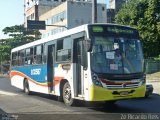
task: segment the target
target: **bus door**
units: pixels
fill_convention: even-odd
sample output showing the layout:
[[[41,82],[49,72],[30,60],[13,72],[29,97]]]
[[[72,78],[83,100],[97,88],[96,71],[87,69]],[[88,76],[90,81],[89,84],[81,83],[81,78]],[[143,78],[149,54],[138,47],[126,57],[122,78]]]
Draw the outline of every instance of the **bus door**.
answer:
[[[48,51],[47,66],[47,78],[49,85],[49,92],[50,92],[54,91],[54,70],[55,56],[55,46],[53,43],[52,45],[48,45]]]
[[[82,61],[83,55],[82,57],[83,53],[82,54],[83,50],[83,46],[82,41],[84,38],[85,37],[79,37],[81,38],[76,38],[74,41],[74,63],[76,63],[75,68],[76,73],[75,80],[75,82],[74,80],[76,86],[74,87],[76,88],[75,95],[78,96],[78,95],[80,96],[82,95],[83,97],[84,93],[84,84],[83,86],[84,82],[83,75],[83,70]]]

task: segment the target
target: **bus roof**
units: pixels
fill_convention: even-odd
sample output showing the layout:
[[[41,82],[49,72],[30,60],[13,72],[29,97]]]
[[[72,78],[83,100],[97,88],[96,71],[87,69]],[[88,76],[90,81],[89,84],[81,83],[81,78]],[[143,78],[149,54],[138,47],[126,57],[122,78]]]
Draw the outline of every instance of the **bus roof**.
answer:
[[[100,25],[109,25],[122,26],[131,28],[132,27],[122,25],[107,23],[97,23],[93,24],[86,24],[70,29],[63,32],[58,33],[54,35],[52,35],[48,37],[37,40],[26,44],[20,46],[12,49],[11,52],[14,52],[28,48],[33,46],[41,44],[54,40],[64,37],[71,35],[72,34],[70,33],[75,34],[79,32],[83,32],[82,31],[86,30],[87,26],[90,25],[97,25],[95,24]]]
[[[50,41],[64,37],[71,35],[71,32],[73,34],[84,31],[87,25],[86,23],[85,25],[83,25],[70,29],[63,32],[58,33],[54,35],[52,35],[48,37],[37,40],[26,44],[20,46],[12,49],[11,52],[19,51],[20,50],[31,47],[37,45],[45,43]]]

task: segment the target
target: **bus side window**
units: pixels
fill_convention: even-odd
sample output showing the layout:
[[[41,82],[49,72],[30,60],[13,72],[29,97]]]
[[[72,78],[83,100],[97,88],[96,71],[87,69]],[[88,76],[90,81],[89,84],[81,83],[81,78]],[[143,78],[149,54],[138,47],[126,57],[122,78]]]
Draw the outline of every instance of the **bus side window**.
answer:
[[[28,65],[32,64],[33,58],[33,48],[29,48],[27,49],[26,50],[26,55],[25,60],[25,64]]]
[[[19,66],[23,66],[25,61],[25,50],[22,50],[18,52],[18,62]]]
[[[21,60],[20,51],[18,51],[17,61],[17,65],[20,66],[21,66],[22,62]]]
[[[72,41],[70,37],[67,37],[63,39],[57,41],[57,48],[56,61],[60,62],[65,61],[71,61],[71,51]]]
[[[43,50],[43,45],[39,45],[35,47],[34,50],[34,55],[32,64],[42,64],[42,60]]]
[[[17,52],[13,52],[15,53],[12,53],[12,66],[17,66],[17,55],[18,57]]]
[[[43,50],[42,62],[45,63],[47,62],[47,47],[46,46],[48,45],[44,44],[43,47],[44,45]]]

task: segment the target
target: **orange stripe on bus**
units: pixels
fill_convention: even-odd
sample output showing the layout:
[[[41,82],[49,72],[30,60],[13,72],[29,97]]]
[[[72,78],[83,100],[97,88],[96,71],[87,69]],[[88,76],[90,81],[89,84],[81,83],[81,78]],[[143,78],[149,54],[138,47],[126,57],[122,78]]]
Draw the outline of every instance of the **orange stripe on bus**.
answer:
[[[11,78],[16,75],[23,77],[35,84],[38,85],[45,87],[49,87],[48,86],[50,83],[45,82],[47,83],[39,83],[29,77],[22,73],[17,71],[12,71],[10,74]]]
[[[23,77],[37,85],[39,85],[45,87],[51,87],[52,86],[50,82],[43,83],[39,83],[29,77],[22,73],[17,71],[12,71],[11,70],[10,75],[11,78],[16,75]],[[53,85],[55,86],[59,84],[62,79],[63,81],[64,77],[54,77],[54,84]]]
[[[61,81],[62,79],[63,81],[64,77],[54,77],[54,86],[58,85]]]

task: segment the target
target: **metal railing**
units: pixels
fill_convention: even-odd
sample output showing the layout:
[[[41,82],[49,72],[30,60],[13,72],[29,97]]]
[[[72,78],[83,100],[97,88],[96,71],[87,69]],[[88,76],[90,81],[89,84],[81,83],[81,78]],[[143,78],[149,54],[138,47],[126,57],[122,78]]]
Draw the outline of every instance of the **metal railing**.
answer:
[[[145,60],[146,70],[146,74],[151,74],[156,72],[160,72],[160,61],[151,59],[147,59]]]

